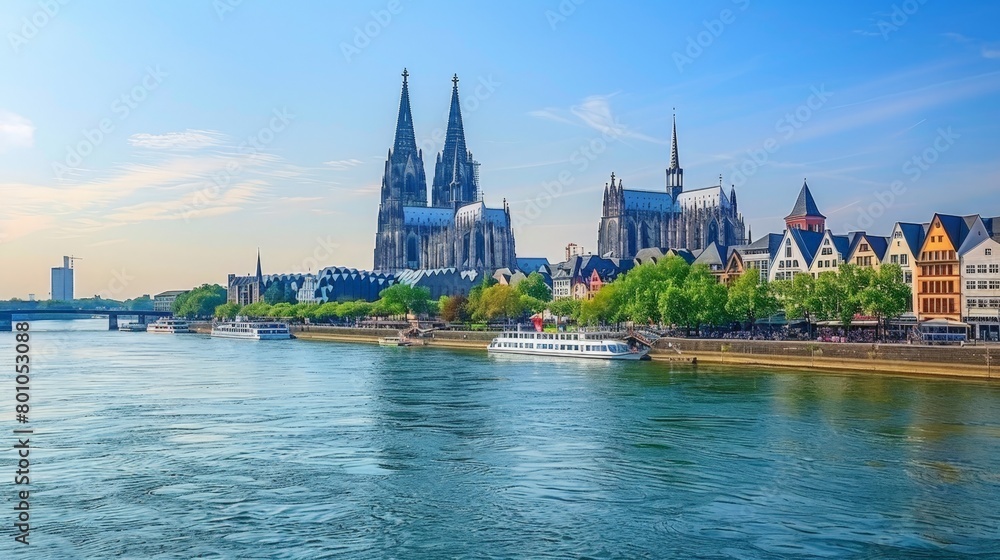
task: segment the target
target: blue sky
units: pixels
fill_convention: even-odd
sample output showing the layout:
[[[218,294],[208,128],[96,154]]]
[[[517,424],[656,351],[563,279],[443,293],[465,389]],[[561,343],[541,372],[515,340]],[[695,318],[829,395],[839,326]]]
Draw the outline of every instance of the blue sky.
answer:
[[[48,295],[48,270],[66,254],[78,255],[77,294],[127,297],[225,280],[226,273],[250,273],[258,245],[266,272],[290,272],[335,265],[371,268],[380,176],[392,139],[403,66],[408,68],[415,127],[430,177],[434,155],[443,142],[453,72],[459,75],[468,145],[480,163],[487,204],[511,201],[519,255],[558,258],[569,241],[594,249],[603,188],[612,171],[630,188],[662,189],[668,161],[671,111],[676,107],[686,188],[735,183],[742,211],[755,236],[778,230],[805,177],[834,231],[862,228],[887,235],[894,221],[927,221],[933,212],[1000,214],[998,120],[1000,84],[999,4],[964,1],[799,3],[756,0],[719,0],[708,2],[612,2],[604,0],[519,2],[268,2],[256,0],[103,1],[6,1],[0,7],[4,41],[0,53],[5,85],[0,92],[0,298]]]

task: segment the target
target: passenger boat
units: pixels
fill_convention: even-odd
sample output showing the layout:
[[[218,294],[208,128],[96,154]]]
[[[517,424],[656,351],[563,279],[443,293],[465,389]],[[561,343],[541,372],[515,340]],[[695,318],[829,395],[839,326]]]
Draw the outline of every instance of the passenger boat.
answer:
[[[211,332],[211,337],[257,340],[279,340],[292,338],[288,324],[277,322],[262,322],[236,319],[236,321],[219,323],[213,325]]]
[[[131,322],[120,325],[118,330],[122,332],[147,332],[147,324],[139,322]]]
[[[151,333],[168,334],[189,333],[194,332],[190,327],[188,322],[180,319],[170,318],[161,318],[147,326],[146,331]]]
[[[379,338],[379,346],[401,347],[405,347],[412,346],[413,342],[408,338],[404,336],[398,336],[394,337],[385,337]]]
[[[553,333],[517,330],[504,332],[495,338],[488,347],[488,352],[495,354],[515,354],[541,356],[583,358],[615,360],[640,360],[646,358],[649,348],[632,347],[616,333],[604,332]]]

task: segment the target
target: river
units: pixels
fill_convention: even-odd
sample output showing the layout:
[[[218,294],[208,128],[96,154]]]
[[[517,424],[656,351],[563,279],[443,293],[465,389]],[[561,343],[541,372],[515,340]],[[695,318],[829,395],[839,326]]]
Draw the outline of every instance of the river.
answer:
[[[31,557],[44,558],[711,558],[958,558],[1000,554],[1000,385],[980,381],[588,361],[486,356],[486,352],[394,348],[301,340],[261,342],[213,339],[207,336],[109,332],[103,320],[32,323],[31,444]],[[14,484],[7,484],[0,558],[24,548],[12,540]],[[14,335],[0,332],[0,360],[13,364]],[[12,480],[16,457],[11,449],[0,457],[2,478]],[[13,375],[6,375],[1,393],[13,409]]]

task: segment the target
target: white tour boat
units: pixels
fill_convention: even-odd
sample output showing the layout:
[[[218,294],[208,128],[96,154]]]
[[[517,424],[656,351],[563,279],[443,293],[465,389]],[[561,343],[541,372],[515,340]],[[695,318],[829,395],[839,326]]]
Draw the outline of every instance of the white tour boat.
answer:
[[[190,328],[190,324],[186,321],[179,319],[163,317],[152,323],[147,325],[146,331],[150,333],[171,334],[195,332]]]
[[[517,330],[519,331],[506,331],[495,338],[488,347],[488,353],[583,358],[618,360],[641,360],[650,352],[647,348],[631,348],[617,333],[600,332],[554,333]]]
[[[213,325],[211,332],[212,337],[258,340],[271,340],[290,339],[291,335],[288,324],[278,322],[266,322],[242,320],[237,319],[236,321],[219,323]]]

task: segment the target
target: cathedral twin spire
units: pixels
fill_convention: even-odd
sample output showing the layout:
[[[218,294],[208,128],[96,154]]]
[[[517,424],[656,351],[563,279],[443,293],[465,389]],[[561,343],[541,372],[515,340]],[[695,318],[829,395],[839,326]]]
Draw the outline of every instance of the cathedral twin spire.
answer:
[[[479,200],[474,161],[471,153],[467,150],[458,91],[458,78],[456,74],[452,79],[453,87],[448,122],[443,149],[437,156],[432,187],[432,207],[452,207]],[[396,199],[407,205],[427,206],[427,186],[421,152],[417,147],[408,90],[408,71],[404,69],[401,95],[393,148],[390,152],[383,181],[383,202]]]

